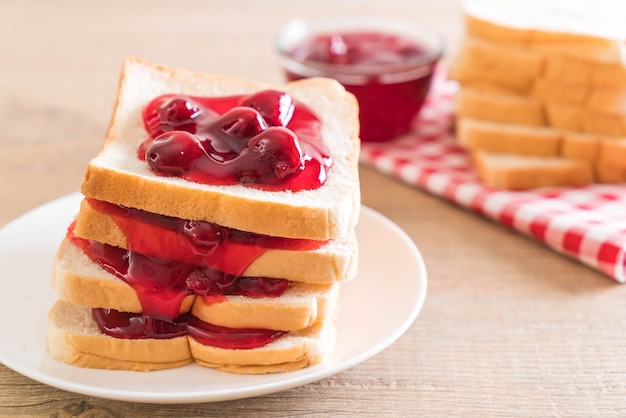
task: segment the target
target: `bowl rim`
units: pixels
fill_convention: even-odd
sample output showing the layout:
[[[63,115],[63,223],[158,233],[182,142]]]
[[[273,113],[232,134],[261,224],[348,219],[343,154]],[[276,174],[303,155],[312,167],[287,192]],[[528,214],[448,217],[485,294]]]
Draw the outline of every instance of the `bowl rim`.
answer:
[[[313,18],[301,18],[293,19],[279,29],[275,38],[275,46],[282,63],[287,68],[305,74],[309,77],[314,76],[350,77],[355,78],[371,76],[398,78],[415,78],[415,73],[425,73],[436,64],[443,55],[446,47],[445,40],[439,32],[424,24],[402,19],[382,17],[349,15],[351,16],[333,16]],[[427,51],[423,54],[400,63],[388,64],[369,64],[365,65],[335,64],[303,59],[298,59],[292,55],[293,48],[315,35],[350,30],[373,30],[410,37],[420,43],[428,45]],[[298,38],[289,40],[288,37],[295,34]],[[429,41],[422,42],[427,36]]]

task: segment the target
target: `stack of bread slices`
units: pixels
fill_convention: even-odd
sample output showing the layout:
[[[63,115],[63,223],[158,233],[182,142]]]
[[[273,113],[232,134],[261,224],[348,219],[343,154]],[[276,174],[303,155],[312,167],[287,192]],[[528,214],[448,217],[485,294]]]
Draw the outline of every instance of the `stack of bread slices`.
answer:
[[[53,284],[59,299],[50,311],[47,344],[51,357],[81,367],[146,371],[178,367],[192,362],[230,372],[255,374],[296,370],[322,362],[333,353],[335,338],[334,319],[337,311],[339,284],[356,276],[358,252],[355,230],[360,208],[358,169],[358,109],[354,97],[331,79],[310,79],[275,87],[252,82],[173,69],[130,58],[123,68],[116,106],[102,151],[89,163],[82,187],[85,198],[54,259]],[[308,106],[321,121],[321,134],[334,162],[322,187],[297,191],[260,189],[241,184],[211,185],[154,173],[136,152],[147,136],[142,117],[146,104],[159,95],[174,94],[203,97],[250,95],[270,88],[289,93],[295,102]],[[151,278],[149,283],[139,283],[141,277]],[[244,291],[247,285],[256,290],[251,294]]]
[[[546,186],[579,185],[595,182],[626,182],[626,27],[623,21],[626,9],[620,0],[601,0],[597,2],[558,0],[467,0],[464,5],[466,35],[451,68],[451,77],[460,83],[460,90],[456,98],[457,132],[459,143],[471,151],[478,174],[486,183],[496,187],[511,189],[523,189]]]

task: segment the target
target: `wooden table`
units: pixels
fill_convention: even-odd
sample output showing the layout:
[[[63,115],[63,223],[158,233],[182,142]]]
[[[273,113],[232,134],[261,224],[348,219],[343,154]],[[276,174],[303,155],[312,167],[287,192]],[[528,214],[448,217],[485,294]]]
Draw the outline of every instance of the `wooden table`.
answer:
[[[363,203],[392,219],[412,237],[425,258],[429,274],[429,290],[423,310],[412,326],[396,343],[368,361],[328,379],[280,393],[255,398],[212,404],[178,405],[134,404],[81,396],[39,384],[0,365],[0,415],[111,416],[288,416],[311,414],[353,416],[626,416],[626,288],[591,270],[505,228],[370,170],[361,168]],[[228,2],[204,1],[117,1],[103,2],[68,2],[3,1],[0,9],[0,225],[49,200],[78,190],[88,160],[99,151],[114,101],[118,72],[125,56],[134,55],[165,64],[277,83],[282,80],[272,43],[276,28],[293,17],[351,13],[393,16],[426,22],[445,34],[451,52],[462,35],[461,12],[458,1],[350,1],[282,2],[277,0]],[[36,277],[32,283],[46,285],[48,278]],[[393,277],[380,285],[394,286]]]

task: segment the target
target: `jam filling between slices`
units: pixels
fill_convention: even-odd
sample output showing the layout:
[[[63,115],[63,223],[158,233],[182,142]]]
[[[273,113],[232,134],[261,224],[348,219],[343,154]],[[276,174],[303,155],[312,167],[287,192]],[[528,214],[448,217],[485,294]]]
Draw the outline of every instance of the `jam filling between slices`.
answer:
[[[206,222],[185,220],[117,205],[93,199],[87,198],[88,203],[93,209],[110,216],[126,237],[128,249],[138,253],[167,260],[183,262],[211,268],[232,275],[241,276],[254,261],[269,249],[276,249],[296,251],[305,251],[314,250],[324,245],[327,241],[283,238],[241,231]]]
[[[150,102],[143,111],[143,122],[149,138],[140,145],[137,151],[138,158],[146,161],[152,171],[159,175],[180,177],[193,182],[218,185],[240,184],[266,190],[288,190],[295,191],[316,189],[324,183],[333,161],[328,150],[322,141],[320,121],[313,111],[302,103],[294,101],[289,94],[275,90],[265,90],[254,94],[219,97],[204,97],[170,94],[161,95]]]
[[[272,330],[243,328],[237,329],[221,327],[206,323],[190,314],[184,314],[171,321],[166,321],[152,318],[145,315],[118,311],[110,309],[96,308],[92,310],[94,319],[102,332],[115,338],[134,339],[152,338],[159,339],[173,338],[188,335],[198,342],[203,344],[226,349],[251,349],[264,346],[286,334],[286,331],[276,331]]]
[[[261,277],[251,277],[228,273],[204,266],[217,264],[211,260],[222,257],[219,248],[237,244],[244,255],[246,246],[257,257],[269,248],[311,249],[319,247],[323,242],[277,238],[248,233],[201,222],[197,229],[206,233],[201,240],[197,234],[185,233],[185,221],[178,219],[89,199],[89,205],[110,215],[129,239],[129,250],[81,238],[73,234],[74,223],[68,230],[67,237],[89,257],[107,271],[130,285],[136,291],[142,306],[143,314],[135,314],[106,309],[94,309],[94,318],[103,333],[119,338],[168,338],[187,334],[201,343],[226,348],[252,348],[264,345],[283,335],[281,331],[250,329],[243,330],[225,328],[206,323],[188,314],[179,317],[180,307],[187,296],[194,294],[204,298],[209,304],[224,301],[227,295],[239,295],[255,298],[281,296],[289,286],[289,280]],[[132,247],[155,250],[177,248],[173,255],[195,254],[191,257],[173,260],[142,254]],[[229,267],[233,270],[244,271],[254,258],[247,257],[241,264],[235,257]],[[183,237],[181,241],[166,243],[161,239],[154,239],[155,234],[160,237],[167,236],[171,239]],[[217,227],[218,233],[208,233],[213,227]],[[203,262],[203,264],[189,262],[188,258]],[[127,230],[126,226],[132,226],[132,231]],[[169,235],[162,232],[170,231]]]
[[[133,251],[81,238],[73,234],[70,227],[67,237],[90,258],[104,269],[132,287],[136,292],[145,314],[153,318],[164,320],[171,320],[177,317],[184,299],[193,294],[203,297],[208,303],[216,303],[225,300],[227,295],[239,295],[253,298],[268,297],[279,297],[289,288],[289,280],[263,277],[235,276],[205,267],[147,256]]]

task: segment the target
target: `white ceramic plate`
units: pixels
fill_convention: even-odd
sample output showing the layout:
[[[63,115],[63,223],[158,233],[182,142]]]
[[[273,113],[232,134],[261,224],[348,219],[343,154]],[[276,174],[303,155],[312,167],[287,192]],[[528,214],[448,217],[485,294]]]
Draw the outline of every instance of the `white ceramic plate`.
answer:
[[[324,364],[291,373],[263,375],[234,375],[191,364],[182,368],[148,373],[84,369],[63,364],[48,357],[45,350],[46,319],[48,311],[56,297],[50,286],[51,265],[54,253],[78,207],[81,197],[78,193],[48,203],[21,216],[0,230],[0,323],[3,329],[0,335],[0,362],[19,373],[51,386],[82,394],[118,400],[157,403],[186,403],[221,401],[262,395],[292,388],[325,378],[354,366],[382,351],[403,334],[416,318],[424,302],[427,284],[426,270],[420,253],[409,237],[394,223],[371,209],[364,207],[357,232],[360,249],[359,277],[343,286],[337,325],[338,333],[337,348],[331,359]]]

